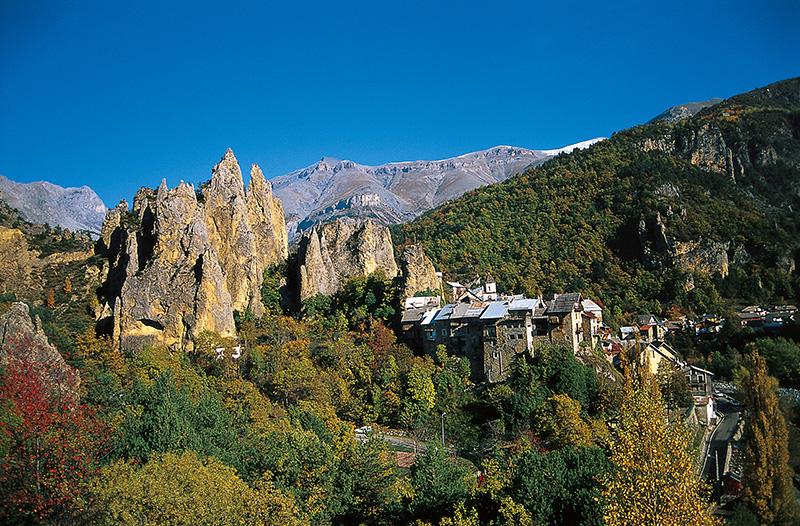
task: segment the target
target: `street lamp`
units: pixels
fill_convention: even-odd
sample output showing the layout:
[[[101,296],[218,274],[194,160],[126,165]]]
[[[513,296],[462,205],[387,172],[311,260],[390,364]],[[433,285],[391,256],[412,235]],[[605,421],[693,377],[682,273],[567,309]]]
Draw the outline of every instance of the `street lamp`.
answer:
[[[442,446],[444,449],[445,445],[445,439],[444,422],[444,418],[446,414],[446,412],[442,412],[441,415],[441,436]]]

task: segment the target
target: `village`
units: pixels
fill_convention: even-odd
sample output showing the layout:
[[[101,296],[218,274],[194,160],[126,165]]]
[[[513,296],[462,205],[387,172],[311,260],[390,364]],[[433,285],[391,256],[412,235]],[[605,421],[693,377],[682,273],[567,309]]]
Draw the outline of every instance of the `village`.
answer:
[[[665,364],[684,373],[694,405],[684,410],[684,419],[696,429],[701,437],[699,464],[698,469],[706,479],[710,480],[721,494],[736,494],[740,486],[741,472],[738,450],[742,430],[739,405],[730,392],[715,389],[714,373],[691,364],[666,341],[669,332],[699,337],[713,337],[729,321],[719,315],[705,314],[695,319],[684,316],[671,320],[648,314],[636,316],[630,325],[620,326],[617,332],[603,322],[603,303],[574,292],[558,293],[549,298],[499,293],[494,279],[488,275],[483,281],[477,278],[467,285],[451,281],[444,282],[452,302],[442,305],[441,299],[444,295],[405,298],[401,322],[402,334],[407,343],[433,356],[442,345],[450,355],[463,356],[469,360],[472,381],[492,384],[503,381],[511,375],[513,361],[521,354],[535,355],[540,346],[559,343],[569,346],[576,355],[589,352],[601,353],[609,363],[617,367],[622,356],[632,357],[638,349],[640,363],[648,365],[653,375]],[[748,306],[737,311],[733,322],[756,331],[767,331],[795,321],[797,307],[793,305],[778,305],[772,307]]]
[[[441,296],[406,297],[401,323],[404,340],[432,355],[443,345],[449,354],[466,357],[469,361],[472,379],[476,382],[497,383],[509,378],[515,358],[524,353],[535,355],[538,347],[558,343],[566,344],[575,354],[599,349],[610,363],[618,365],[621,353],[629,353],[638,345],[642,349],[641,360],[646,361],[654,374],[665,359],[686,375],[696,407],[702,409],[699,419],[704,423],[714,423],[713,373],[688,363],[666,341],[667,333],[674,324],[652,315],[639,315],[634,325],[623,326],[616,332],[603,322],[603,307],[601,303],[575,292],[554,294],[552,298],[528,298],[523,295],[498,293],[496,281],[489,275],[485,280],[476,279],[468,285],[446,281],[453,302],[441,306]]]

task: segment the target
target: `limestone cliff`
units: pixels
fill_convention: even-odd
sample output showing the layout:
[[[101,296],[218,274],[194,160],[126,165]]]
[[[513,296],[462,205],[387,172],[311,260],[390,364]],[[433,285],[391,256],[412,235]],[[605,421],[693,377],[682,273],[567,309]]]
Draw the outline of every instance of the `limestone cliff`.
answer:
[[[67,364],[57,350],[49,342],[41,327],[41,323],[37,318],[35,323],[31,318],[28,306],[21,302],[15,302],[0,318],[0,367],[6,367],[14,362],[27,364],[31,368],[30,372],[41,377],[44,385],[69,405],[77,403],[79,396],[80,376],[77,370]]]
[[[0,294],[14,293],[21,288],[31,286],[31,274],[37,258],[38,254],[30,250],[23,232],[15,228],[8,228],[0,226]]]
[[[713,275],[716,274],[723,278],[728,275],[729,271],[728,243],[720,242],[706,242],[701,241],[676,242],[674,250],[677,266],[685,270],[697,273]]]
[[[299,243],[297,264],[298,272],[299,296],[301,301],[318,294],[333,295],[350,277],[365,276],[378,271],[391,278],[399,274],[395,260],[391,236],[388,228],[373,221],[356,222],[351,220],[339,220],[316,227],[304,234]]]
[[[403,297],[411,297],[418,293],[425,291],[439,291],[441,287],[441,279],[437,274],[433,264],[424,251],[421,245],[410,245],[405,248],[401,257],[401,272],[404,286],[403,293]]]
[[[204,187],[200,198],[192,185],[182,183],[170,191],[164,181],[156,192],[144,188],[136,194],[132,212],[127,212],[124,204],[110,211],[102,228],[99,249],[107,258],[108,265],[105,289],[107,304],[100,316],[109,326],[121,348],[137,349],[147,345],[160,344],[182,349],[190,349],[192,339],[203,331],[212,331],[225,336],[233,336],[235,332],[233,312],[249,310],[259,316],[263,311],[259,292],[264,269],[285,259],[287,254],[287,238],[280,202],[272,196],[269,184],[257,166],[252,166],[250,187],[245,191],[240,168],[232,151],[228,150],[212,172],[212,178]]]

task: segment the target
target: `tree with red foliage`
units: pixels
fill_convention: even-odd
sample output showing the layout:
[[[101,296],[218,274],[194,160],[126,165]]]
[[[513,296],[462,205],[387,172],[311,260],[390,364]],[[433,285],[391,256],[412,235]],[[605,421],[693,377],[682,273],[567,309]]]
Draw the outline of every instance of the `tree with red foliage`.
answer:
[[[108,429],[88,408],[59,396],[45,384],[34,362],[12,359],[7,361],[0,382],[0,522],[15,524],[47,519],[64,520],[82,510],[85,484],[94,471],[99,457],[108,441]]]

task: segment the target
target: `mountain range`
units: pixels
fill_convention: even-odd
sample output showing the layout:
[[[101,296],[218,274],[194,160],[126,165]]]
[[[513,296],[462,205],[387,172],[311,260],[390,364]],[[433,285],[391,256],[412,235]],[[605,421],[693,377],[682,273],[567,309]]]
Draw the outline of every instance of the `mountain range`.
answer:
[[[502,181],[530,167],[539,165],[559,154],[587,147],[603,139],[597,138],[553,150],[535,150],[503,145],[442,160],[395,162],[374,166],[363,165],[352,161],[325,157],[313,165],[272,179],[273,191],[282,201],[285,210],[290,239],[314,225],[339,218],[374,219],[384,224],[396,224],[409,221],[426,211],[476,188]]]
[[[107,207],[96,193],[88,186],[66,188],[44,181],[25,183],[19,183],[0,175],[0,198],[10,206],[18,210],[24,219],[33,223],[48,224],[68,229],[72,231],[88,231],[96,234],[100,232],[100,228],[107,212]]]
[[[502,145],[441,160],[424,160],[368,165],[326,156],[315,164],[271,179],[274,193],[283,202],[290,241],[314,225],[341,218],[373,219],[387,226],[411,221],[425,212],[477,188],[503,181],[530,168],[538,166],[559,155],[588,147],[604,139],[600,137],[559,148],[538,150]],[[23,218],[33,223],[46,223],[75,231],[99,232],[108,208],[90,187],[65,188],[48,182],[19,183],[0,175],[0,199],[19,211]],[[691,117],[699,111],[722,101],[716,98],[705,101],[688,103],[670,107],[649,122],[675,122]]]

